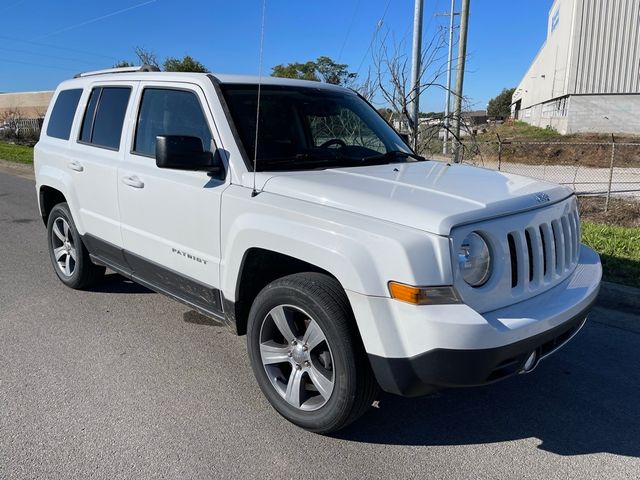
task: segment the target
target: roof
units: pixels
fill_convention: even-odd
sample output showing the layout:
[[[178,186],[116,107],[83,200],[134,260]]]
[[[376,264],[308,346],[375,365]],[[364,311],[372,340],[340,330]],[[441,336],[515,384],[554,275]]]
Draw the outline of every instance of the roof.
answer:
[[[156,80],[197,83],[210,82],[211,75],[223,84],[251,84],[295,86],[346,92],[344,91],[352,91],[344,87],[315,81],[302,80],[267,76],[258,76],[229,74],[207,73],[179,72],[133,71],[128,67],[127,69],[111,69],[84,73],[64,82],[70,84],[116,81],[131,81]]]

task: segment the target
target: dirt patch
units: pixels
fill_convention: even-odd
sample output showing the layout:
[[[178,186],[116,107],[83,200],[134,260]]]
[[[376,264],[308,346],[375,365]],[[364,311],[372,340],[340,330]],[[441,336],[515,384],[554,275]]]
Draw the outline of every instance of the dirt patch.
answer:
[[[34,180],[34,169],[33,165],[10,162],[2,159],[0,159],[0,172],[4,173],[8,173],[14,175],[24,178]]]
[[[578,199],[581,220],[601,224],[613,225],[634,228],[640,228],[640,201],[631,199],[617,198],[611,198],[609,205],[608,213],[604,211],[606,202],[606,198],[601,196],[582,196]]]
[[[513,163],[535,165],[554,165],[577,166],[601,168],[611,168],[612,144],[554,142],[550,143],[513,141],[501,145],[500,158],[502,163]],[[467,142],[464,149],[464,160],[471,163],[498,162],[498,142]],[[624,143],[615,145],[614,167],[640,168],[640,143]]]

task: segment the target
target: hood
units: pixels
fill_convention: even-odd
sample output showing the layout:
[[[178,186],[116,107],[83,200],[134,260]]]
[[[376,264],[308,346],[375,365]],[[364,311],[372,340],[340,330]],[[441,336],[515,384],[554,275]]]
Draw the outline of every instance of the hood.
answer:
[[[295,172],[258,172],[256,181],[264,191],[376,218],[441,235],[448,235],[452,227],[493,217],[544,206],[565,199],[573,193],[566,187],[521,176],[460,164],[451,165],[436,161],[422,162]],[[253,180],[251,173],[243,177],[243,184],[250,186]]]

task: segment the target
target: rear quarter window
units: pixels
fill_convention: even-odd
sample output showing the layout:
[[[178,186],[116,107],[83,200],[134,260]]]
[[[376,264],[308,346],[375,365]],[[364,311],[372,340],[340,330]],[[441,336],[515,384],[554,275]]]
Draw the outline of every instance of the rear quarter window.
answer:
[[[79,138],[80,142],[111,149],[118,150],[120,143],[124,120],[131,92],[131,87],[98,87],[93,89],[85,113]]]
[[[67,140],[69,139],[75,113],[82,93],[82,89],[71,89],[61,91],[58,95],[50,116],[46,132],[47,136]]]

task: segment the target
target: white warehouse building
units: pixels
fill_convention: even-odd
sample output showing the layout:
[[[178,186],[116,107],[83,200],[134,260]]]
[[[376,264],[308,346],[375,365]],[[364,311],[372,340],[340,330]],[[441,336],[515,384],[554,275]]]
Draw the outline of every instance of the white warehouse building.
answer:
[[[549,11],[547,38],[512,97],[512,117],[540,127],[551,127],[563,134],[585,132],[640,134],[640,0],[556,0]]]

